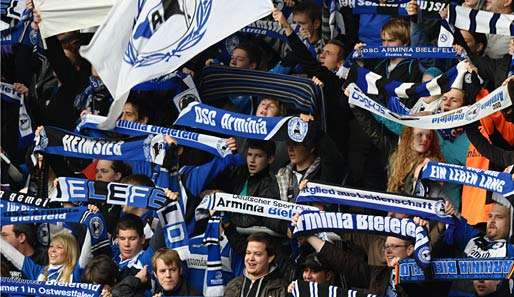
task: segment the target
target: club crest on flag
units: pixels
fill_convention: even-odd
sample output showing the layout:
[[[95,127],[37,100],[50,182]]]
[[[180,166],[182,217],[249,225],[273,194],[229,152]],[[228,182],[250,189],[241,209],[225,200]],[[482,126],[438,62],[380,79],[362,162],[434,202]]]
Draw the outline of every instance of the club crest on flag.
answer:
[[[168,61],[174,57],[180,57],[181,53],[197,44],[203,37],[207,28],[206,24],[211,14],[212,0],[150,0],[152,4],[141,2],[139,4],[139,9],[128,45],[124,55],[124,61],[129,64],[135,67],[142,67],[152,65],[164,60]],[[173,28],[174,34],[166,34],[166,44],[150,42],[150,38],[156,34],[165,22],[172,23],[168,26]],[[141,49],[143,44],[145,44],[145,51],[141,52],[137,50]]]

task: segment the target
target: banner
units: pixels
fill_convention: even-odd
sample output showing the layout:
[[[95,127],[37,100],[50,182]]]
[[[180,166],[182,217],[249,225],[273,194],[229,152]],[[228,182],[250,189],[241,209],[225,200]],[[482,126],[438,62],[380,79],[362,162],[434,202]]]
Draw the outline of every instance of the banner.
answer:
[[[297,204],[269,198],[246,196],[224,193],[216,193],[211,196],[206,196],[198,206],[196,210],[196,217],[198,221],[202,216],[202,214],[211,210],[218,211],[224,211],[251,215],[275,219],[290,221],[295,214],[300,213],[305,210],[317,210],[317,208],[310,206]]]
[[[150,135],[145,138],[127,138],[123,140],[110,140],[87,137],[54,127],[45,127],[36,139],[36,145],[33,151],[42,151],[46,153],[70,157],[90,159],[118,160],[145,161],[161,165],[163,164],[168,145],[164,140],[162,135]]]
[[[38,10],[42,20],[39,24],[39,30],[43,39],[52,36],[62,33],[98,26],[105,22],[107,16],[110,10],[116,1],[123,1],[121,0],[68,0],[64,1],[60,0],[33,0],[35,9]]]
[[[288,120],[295,118],[290,117],[260,117],[230,112],[222,109],[212,107],[205,104],[197,103],[192,103],[182,110],[174,124],[196,128],[226,135],[253,139],[268,140],[272,138]],[[303,139],[307,133],[307,123],[299,128],[296,134],[299,138]]]
[[[508,14],[495,13],[483,10],[477,10],[462,6],[458,6],[453,4],[449,6],[447,19],[448,23],[460,29],[472,32],[490,34],[497,34],[501,35],[514,36],[514,15]]]
[[[479,259],[465,258],[435,259],[431,261],[430,266],[432,272],[430,277],[426,276],[421,268],[411,259],[405,259],[400,261],[399,268],[399,282],[415,282],[427,280],[441,280],[445,281],[450,280],[503,280],[508,278],[508,274],[513,269],[514,258],[485,258]]]
[[[295,237],[327,231],[328,232],[338,232],[353,231],[375,233],[390,236],[402,237],[408,240],[415,240],[413,257],[416,259],[416,263],[424,268],[429,266],[430,260],[430,250],[428,234],[426,229],[414,223],[412,219],[405,218],[401,219],[397,218],[371,215],[334,212],[303,212],[300,216],[293,231],[293,237]]]
[[[58,282],[54,280],[51,280],[43,282],[31,280],[1,277],[0,281],[2,289],[2,294],[7,294],[8,296],[19,295],[53,296],[54,297],[67,297],[71,296],[76,297],[99,297],[101,293],[101,289],[102,285],[98,284],[76,283],[68,283]]]
[[[93,203],[97,201],[102,201],[108,204],[117,205],[124,205],[134,207],[149,209],[159,209],[166,205],[168,200],[163,189],[136,185],[132,185],[114,182],[90,181],[85,179],[66,177],[57,178],[58,184],[55,190],[50,194],[50,200],[60,202],[71,202],[75,203],[82,202],[89,202]]]
[[[446,129],[464,126],[473,122],[481,119],[512,105],[511,99],[508,90],[508,86],[502,86],[490,93],[484,98],[469,106],[464,106],[454,110],[432,115],[421,116],[403,115],[393,112],[378,103],[363,93],[354,83],[349,85],[350,90],[349,103],[357,106],[394,122],[410,127],[424,129]]]
[[[193,132],[158,126],[144,124],[123,120],[117,120],[114,129],[111,131],[118,133],[133,136],[139,136],[147,134],[159,134],[170,135],[176,140],[178,145],[194,148],[208,152],[219,157],[224,157],[232,153],[226,144],[225,139],[213,136]],[[98,124],[102,122],[106,119],[105,117],[89,114],[84,117],[76,128],[77,133],[86,129],[98,130]]]
[[[418,216],[426,219],[440,221],[450,223],[452,217],[445,214],[444,204],[444,200],[432,200],[396,194],[385,193],[333,186],[309,182],[305,188],[298,195],[296,202],[301,203],[318,202],[352,206],[371,209],[401,213],[413,216]]]
[[[440,163],[433,161],[429,161],[422,170],[421,177],[423,179],[428,179],[438,181],[449,182],[472,186],[484,189],[488,191],[499,193],[508,196],[514,194],[514,183],[511,174],[504,172],[500,172],[456,165],[454,164]]]
[[[162,76],[173,71],[202,51],[249,24],[268,15],[274,7],[270,0],[249,1],[242,5],[238,0],[206,0],[190,1],[156,0],[139,1],[121,0],[111,8],[106,21],[98,30],[89,45],[81,49],[81,55],[91,62],[115,99],[109,112],[108,119],[100,125],[101,129],[112,128],[122,109],[131,88],[139,83]]]
[[[404,47],[400,46],[396,47],[370,47],[366,46],[360,50],[354,52],[353,57],[355,59],[365,59],[388,58],[397,58],[422,59],[426,58],[445,59],[453,59],[457,58],[457,54],[455,50],[451,47]]]

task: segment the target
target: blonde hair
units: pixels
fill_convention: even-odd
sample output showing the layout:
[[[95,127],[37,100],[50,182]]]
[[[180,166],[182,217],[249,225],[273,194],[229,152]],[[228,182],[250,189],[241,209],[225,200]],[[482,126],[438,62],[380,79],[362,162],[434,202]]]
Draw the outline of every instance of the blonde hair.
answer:
[[[384,24],[381,30],[381,36],[386,33],[392,37],[401,41],[405,45],[410,45],[410,24],[405,21],[401,19],[396,18],[392,18]]]
[[[63,282],[67,282],[78,281],[80,280],[72,280],[73,271],[78,259],[78,253],[77,242],[74,236],[66,231],[63,231],[58,233],[53,236],[51,242],[58,242],[62,244],[64,248],[65,256],[65,261],[63,264],[62,273],[58,281]],[[46,281],[48,277],[48,265],[44,272],[44,280]]]
[[[390,158],[389,163],[389,175],[387,187],[387,192],[398,192],[401,187],[405,184],[405,180],[410,173],[414,170],[414,168],[423,162],[425,158],[428,158],[440,162],[445,161],[440,149],[439,142],[434,130],[430,130],[432,135],[432,140],[429,148],[426,152],[421,154],[413,150],[411,146],[414,136],[414,128],[410,127],[405,127],[400,137],[400,143]]]

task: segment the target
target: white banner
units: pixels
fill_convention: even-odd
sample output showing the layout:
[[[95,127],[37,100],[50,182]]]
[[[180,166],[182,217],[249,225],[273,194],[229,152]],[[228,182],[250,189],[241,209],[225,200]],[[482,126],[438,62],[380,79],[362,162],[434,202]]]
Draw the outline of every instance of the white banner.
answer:
[[[108,118],[100,127],[105,128],[112,128],[122,109],[131,88],[137,84],[170,73],[202,51],[245,26],[269,14],[274,6],[270,0],[256,0],[243,2],[236,0],[148,0],[144,2],[140,0],[120,0],[110,12],[105,23],[99,28],[90,44],[81,50],[81,54],[90,61],[115,99],[109,112]]]
[[[349,99],[349,104],[355,105],[394,122],[411,127],[425,129],[444,129],[460,127],[481,119],[503,109],[512,105],[507,86],[502,86],[491,92],[488,96],[473,104],[468,106],[461,107],[455,110],[432,115],[421,116],[403,115],[393,112],[367,96],[353,83],[349,85],[350,90]]]
[[[110,10],[117,0],[33,0],[35,8],[38,10],[41,17],[41,21],[39,25],[40,34],[43,39],[49,37],[62,33],[72,31],[98,26],[104,22]]]

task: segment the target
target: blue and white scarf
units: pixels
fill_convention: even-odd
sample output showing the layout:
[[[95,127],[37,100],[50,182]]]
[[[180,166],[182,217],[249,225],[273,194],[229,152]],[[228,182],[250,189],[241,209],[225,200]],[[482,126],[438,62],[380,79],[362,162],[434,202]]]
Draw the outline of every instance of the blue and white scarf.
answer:
[[[288,120],[292,119],[292,117],[261,117],[231,112],[199,103],[191,103],[181,112],[174,124],[181,125],[200,129],[232,136],[254,139],[267,140],[271,139]],[[302,130],[301,134],[308,132]]]
[[[458,57],[456,51],[451,47],[400,47],[402,46],[394,47],[383,47],[365,47],[361,50],[357,51],[354,51],[353,58],[356,59],[366,59],[389,58],[398,58],[421,59],[425,58],[444,59],[454,59]]]
[[[221,216],[213,215],[209,220],[204,235],[203,243],[207,247],[208,251],[207,264],[207,271],[205,275],[205,279],[203,295],[208,297],[213,296],[223,296],[224,288],[223,272],[221,259],[220,238],[220,230]]]
[[[221,138],[209,135],[188,131],[171,128],[157,126],[144,124],[123,120],[117,120],[115,126],[111,131],[122,134],[132,136],[140,136],[150,134],[160,134],[169,135],[176,139],[178,145],[194,148],[208,152],[216,156],[224,157],[232,153],[226,144],[226,140]],[[82,118],[80,123],[76,126],[76,131],[82,134],[88,130],[93,130],[96,132],[104,131],[97,128],[98,124],[104,121],[106,117],[88,114]]]
[[[446,72],[427,82],[421,83],[406,83],[388,79],[369,70],[363,67],[358,67],[357,70],[355,82],[360,89],[365,93],[371,95],[387,94],[389,96],[397,96],[401,98],[416,98],[441,95],[452,88],[462,89],[463,83],[467,70],[464,61],[463,60]]]
[[[490,12],[488,11],[472,9],[467,7],[454,5],[450,5],[448,11],[447,19],[448,23],[460,29],[472,32],[491,34],[497,34],[501,35],[514,36],[514,27],[513,23],[514,19],[514,15],[510,14],[503,14]]]
[[[296,201],[299,203],[306,203],[317,202],[351,206],[401,213],[433,220],[445,222],[450,222],[452,218],[444,213],[444,200],[433,200],[396,194],[369,191],[321,184],[309,182],[305,188],[299,194]]]
[[[54,127],[45,127],[41,132],[40,136],[35,138],[36,142],[35,151],[41,151],[46,153],[71,157],[90,159],[118,160],[145,161],[154,163],[159,165],[163,164],[166,152],[169,145],[164,141],[163,135],[150,135],[144,139],[138,138],[131,138],[120,140],[97,139],[80,135]]]
[[[324,5],[328,10],[329,13],[328,22],[330,33],[327,39],[332,39],[342,34],[342,35],[346,34],[346,30],[343,16],[340,11],[341,7],[341,3],[337,0],[324,0]]]
[[[46,198],[35,197],[24,193],[6,191],[0,190],[0,198],[2,201],[9,202],[26,205],[30,207],[37,208],[46,208],[50,202],[50,200]]]
[[[99,92],[107,91],[107,89],[103,82],[99,79],[98,79],[93,76],[89,76],[89,83],[87,87],[79,94],[75,97],[74,104],[76,110],[81,111],[85,109],[90,106],[93,99],[93,95]],[[112,101],[112,96],[110,96],[110,101]]]
[[[416,282],[428,280],[472,280],[502,280],[508,278],[508,274],[512,269],[514,262],[514,258],[497,259],[483,259],[461,258],[450,258],[446,259],[433,259],[430,264],[431,276],[426,276],[423,270],[411,259],[405,259],[399,262],[399,283],[410,282]]]
[[[421,173],[421,178],[439,181],[456,183],[480,188],[507,196],[514,194],[514,183],[511,174],[507,173],[462,166],[453,164],[441,163],[431,161],[426,164]]]
[[[8,83],[0,82],[0,89],[1,97],[2,101],[13,102],[19,104],[19,126],[18,130],[20,139],[19,138],[18,148],[23,149],[29,146],[32,142],[34,138],[34,131],[33,131],[31,118],[28,113],[26,107],[23,94],[16,92],[13,85]]]
[[[377,14],[399,16],[408,16],[406,8],[408,1],[406,0],[395,1],[383,3],[379,3],[374,1],[367,1],[357,0],[352,3],[353,10],[353,14]]]
[[[401,219],[390,217],[360,214],[325,212],[305,212],[300,215],[296,226],[293,231],[293,237],[295,237],[327,231],[328,232],[345,232],[351,230],[361,232],[375,233],[390,236],[394,236],[413,239],[415,240],[414,250],[414,257],[418,265],[424,268],[428,267],[431,258],[428,234],[426,229],[414,223],[413,219]]]
[[[436,114],[422,116],[408,115],[404,115],[393,112],[367,96],[353,83],[349,85],[349,104],[357,106],[377,115],[385,118],[389,120],[406,126],[423,129],[449,129],[463,126],[471,123],[488,116],[512,105],[511,99],[508,90],[508,86],[502,86],[490,93],[487,97],[480,100],[471,105],[461,107],[455,110],[445,112]]]
[[[71,223],[79,223],[85,226],[91,237],[90,247],[92,251],[109,245],[109,240],[107,236],[107,228],[103,216],[99,213],[94,213],[90,211],[85,207],[75,207],[71,208],[49,208],[24,211],[19,211],[1,212],[1,224],[4,225],[12,224],[41,223],[56,223],[60,222]]]
[[[0,281],[2,284],[2,293],[9,296],[24,295],[36,295],[43,296],[66,297],[70,296],[93,297],[100,297],[101,289],[102,285],[98,284],[74,283],[57,282],[53,278],[43,282],[39,281],[21,279],[17,279],[1,277]]]
[[[108,204],[119,205],[157,210],[166,205],[168,201],[163,189],[136,185],[132,185],[114,182],[90,181],[86,179],[66,177],[59,177],[56,190],[51,193],[50,200],[60,202],[72,202],[74,203],[103,201]]]
[[[305,210],[316,210],[317,208],[305,205],[297,204],[275,199],[249,196],[243,196],[234,194],[222,193],[217,193],[205,197],[196,209],[195,216],[197,220],[199,220],[208,216],[209,211],[223,211],[276,219],[290,221],[295,214],[300,213]]]
[[[292,292],[293,297],[377,297],[377,295],[368,293],[364,293],[354,290],[345,290],[341,288],[327,284],[325,284],[300,280],[296,280],[292,282],[294,284]]]
[[[164,237],[166,246],[169,248],[177,251],[181,259],[187,259],[189,251],[188,248],[188,236],[187,229],[179,202],[174,201],[162,208],[157,211],[158,216],[162,226],[165,233]]]

